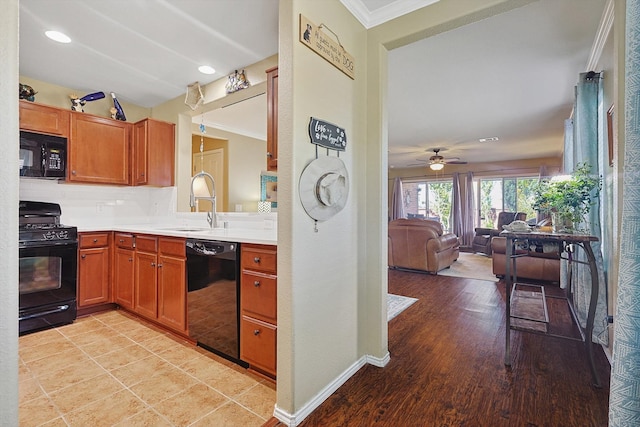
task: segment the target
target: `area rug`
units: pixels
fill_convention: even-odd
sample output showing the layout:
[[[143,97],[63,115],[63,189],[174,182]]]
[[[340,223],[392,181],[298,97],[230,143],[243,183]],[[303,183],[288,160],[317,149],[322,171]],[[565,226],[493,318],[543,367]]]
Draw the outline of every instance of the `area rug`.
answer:
[[[418,300],[415,298],[403,296],[392,294],[387,294],[387,320],[390,321],[407,308]]]
[[[444,269],[438,272],[438,275],[476,279],[496,282],[498,279],[492,272],[492,259],[484,255],[472,253],[461,252],[457,261],[452,264],[450,268]]]

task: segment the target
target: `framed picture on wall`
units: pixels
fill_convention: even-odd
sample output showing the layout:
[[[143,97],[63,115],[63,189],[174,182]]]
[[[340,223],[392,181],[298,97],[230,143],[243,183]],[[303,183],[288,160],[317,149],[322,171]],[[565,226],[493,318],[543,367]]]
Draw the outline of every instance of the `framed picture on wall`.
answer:
[[[271,202],[272,208],[277,208],[277,175],[273,173],[267,172],[261,172],[261,201],[267,201]]]

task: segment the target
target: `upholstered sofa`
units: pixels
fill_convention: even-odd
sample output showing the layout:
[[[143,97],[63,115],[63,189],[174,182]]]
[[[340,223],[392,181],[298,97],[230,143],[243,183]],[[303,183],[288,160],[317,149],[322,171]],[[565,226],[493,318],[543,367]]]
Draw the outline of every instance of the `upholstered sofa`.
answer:
[[[522,254],[526,254],[526,256],[518,257],[516,263],[517,273],[518,279],[531,279],[535,281],[541,281],[558,283],[560,279],[560,263],[558,251],[546,253],[518,250],[515,253]],[[506,237],[494,237],[491,243],[492,253],[493,273],[498,277],[504,277],[505,273],[506,247]]]
[[[399,268],[424,271],[434,274],[450,265],[459,258],[459,241],[456,235],[443,232],[442,224],[438,221],[423,219],[398,219],[390,222],[388,226],[388,264],[390,268]]]

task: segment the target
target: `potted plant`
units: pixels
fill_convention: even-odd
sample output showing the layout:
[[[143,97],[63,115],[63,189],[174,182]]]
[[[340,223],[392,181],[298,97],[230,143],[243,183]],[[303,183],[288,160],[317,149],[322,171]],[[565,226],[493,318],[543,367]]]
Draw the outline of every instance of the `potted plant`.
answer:
[[[586,216],[597,199],[601,188],[601,178],[593,176],[590,172],[591,168],[588,163],[579,163],[571,175],[559,176],[546,180],[541,181],[534,190],[533,208],[542,213],[547,213],[551,215],[553,232],[568,232],[583,231],[577,229],[578,225],[585,221]]]

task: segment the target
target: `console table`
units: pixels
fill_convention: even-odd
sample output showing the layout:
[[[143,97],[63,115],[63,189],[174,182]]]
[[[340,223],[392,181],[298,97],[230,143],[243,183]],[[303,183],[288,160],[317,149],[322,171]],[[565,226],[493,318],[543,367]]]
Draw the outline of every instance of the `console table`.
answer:
[[[505,365],[511,366],[510,341],[510,330],[514,329],[568,339],[583,341],[590,365],[594,386],[600,389],[601,383],[595,367],[595,363],[592,340],[592,334],[599,289],[599,277],[594,254],[590,243],[598,241],[596,236],[577,234],[530,232],[517,232],[503,231],[500,235],[506,237],[506,259],[505,272],[506,294]],[[566,297],[572,317],[580,333],[581,338],[550,334],[547,330],[548,318],[544,291],[544,287],[538,286],[540,291],[528,292],[520,290],[517,286],[536,286],[534,285],[522,285],[517,282],[517,258],[523,256],[516,253],[516,249],[530,250],[531,246],[540,247],[545,245],[556,245],[560,258],[568,261],[570,278],[566,291]],[[574,306],[571,275],[573,263],[585,264],[589,266],[591,282],[591,295],[588,310],[586,326],[582,327],[577,317]],[[545,310],[541,316],[529,318],[517,313],[512,313],[512,305],[516,307],[533,306],[537,305]],[[586,252],[587,262],[580,261],[573,258],[575,247],[580,247]],[[534,304],[522,302],[522,298],[528,300]]]

